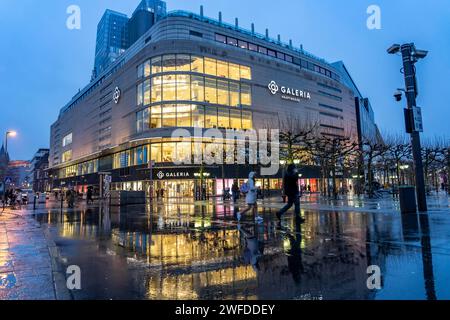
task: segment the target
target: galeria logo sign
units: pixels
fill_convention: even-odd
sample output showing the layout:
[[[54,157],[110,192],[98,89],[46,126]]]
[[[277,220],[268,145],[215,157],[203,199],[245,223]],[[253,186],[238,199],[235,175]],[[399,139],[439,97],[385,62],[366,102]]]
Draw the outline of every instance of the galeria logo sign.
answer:
[[[164,173],[161,171],[160,170],[157,174],[157,176],[159,179],[163,179],[164,177]]]
[[[275,81],[271,81],[268,86],[268,88],[273,96],[274,95],[276,94],[280,91],[282,95],[281,96],[282,99],[298,102],[302,101],[299,99],[305,99],[310,100],[311,98],[311,94],[310,92],[292,88],[284,86],[279,87],[277,83]]]
[[[113,99],[116,105],[117,103],[118,105],[121,95],[121,91],[117,86],[114,91],[113,98]]]
[[[271,91],[272,95],[275,95],[279,90],[279,88],[276,82],[275,81],[271,81],[268,86],[269,90]]]

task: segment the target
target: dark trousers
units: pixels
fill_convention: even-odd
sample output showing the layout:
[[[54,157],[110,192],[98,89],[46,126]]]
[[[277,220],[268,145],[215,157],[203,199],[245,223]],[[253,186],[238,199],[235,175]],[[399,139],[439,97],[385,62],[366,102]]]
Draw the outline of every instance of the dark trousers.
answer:
[[[294,195],[296,196],[288,196],[288,203],[280,210],[280,214],[284,214],[286,212],[294,205],[295,205],[295,214],[298,215],[300,214],[300,202],[299,195]]]

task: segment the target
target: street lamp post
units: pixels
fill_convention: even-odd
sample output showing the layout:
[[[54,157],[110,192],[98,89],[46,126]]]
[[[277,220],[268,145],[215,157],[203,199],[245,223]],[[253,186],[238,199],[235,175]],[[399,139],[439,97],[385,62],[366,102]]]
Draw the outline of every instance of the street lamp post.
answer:
[[[5,135],[5,150],[6,154],[8,151],[8,136],[14,137],[18,134],[17,133],[16,131],[7,131]]]
[[[389,54],[395,54],[401,51],[403,62],[403,70],[406,88],[405,93],[407,100],[407,111],[405,114],[407,118],[406,120],[407,128],[411,136],[411,143],[414,162],[416,189],[419,211],[423,212],[427,211],[427,206],[422,158],[421,153],[420,131],[423,131],[415,125],[418,119],[414,119],[412,115],[417,108],[416,102],[416,98],[418,94],[417,88],[415,64],[419,59],[425,58],[428,52],[423,50],[418,50],[413,43],[400,45],[395,44],[387,50]],[[397,101],[401,101],[401,92],[395,94]]]

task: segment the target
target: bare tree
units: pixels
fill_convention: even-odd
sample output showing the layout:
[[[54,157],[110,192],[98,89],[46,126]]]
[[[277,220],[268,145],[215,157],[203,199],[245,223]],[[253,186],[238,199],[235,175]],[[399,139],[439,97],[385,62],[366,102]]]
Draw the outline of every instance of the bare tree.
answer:
[[[412,154],[411,153],[411,146],[404,135],[388,135],[385,139],[386,144],[387,148],[385,155],[386,157],[395,167],[397,179],[398,184],[404,184],[404,181],[401,181],[401,170],[400,168],[403,162],[411,159]]]
[[[280,121],[280,158],[290,164],[297,160],[304,164],[305,163],[310,163],[311,160],[307,151],[308,143],[316,129],[317,125],[314,123],[296,118],[285,118]]]
[[[443,149],[439,147],[439,143],[437,139],[433,140],[435,141],[427,140],[423,143],[421,151],[424,168],[425,183],[426,189],[427,194],[429,194],[431,190],[430,181],[430,176],[433,170],[439,162],[444,153]]]
[[[358,148],[358,144],[354,138],[347,136],[331,136],[320,134],[307,141],[307,149],[318,165],[321,166],[322,172],[322,180],[323,182],[328,180],[328,170],[330,171],[332,179],[332,192],[334,199],[337,199],[338,193],[336,182],[336,173],[338,168],[344,170],[345,163],[348,163],[348,158],[357,156],[356,151]],[[329,189],[327,186],[328,194],[331,194]]]
[[[367,171],[368,191],[369,197],[373,197],[374,193],[373,186],[374,180],[373,173],[374,163],[376,159],[384,154],[388,149],[387,145],[374,140],[364,139],[363,144],[364,160],[366,165]]]

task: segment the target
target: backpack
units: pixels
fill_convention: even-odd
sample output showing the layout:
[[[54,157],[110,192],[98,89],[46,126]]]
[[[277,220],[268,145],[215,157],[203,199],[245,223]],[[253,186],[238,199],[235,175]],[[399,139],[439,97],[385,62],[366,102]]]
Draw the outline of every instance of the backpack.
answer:
[[[249,186],[247,182],[246,182],[242,184],[240,188],[240,192],[245,194],[249,192]]]

